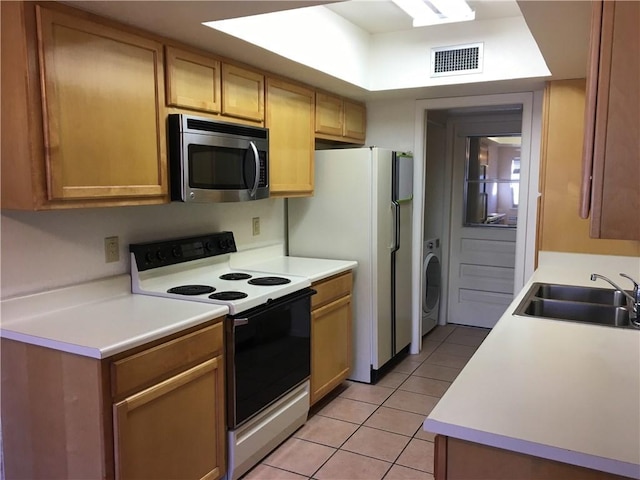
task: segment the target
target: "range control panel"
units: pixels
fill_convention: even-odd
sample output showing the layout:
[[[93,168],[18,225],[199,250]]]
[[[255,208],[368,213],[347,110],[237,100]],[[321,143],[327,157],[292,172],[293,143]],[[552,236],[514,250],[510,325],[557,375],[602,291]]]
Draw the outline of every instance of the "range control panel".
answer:
[[[129,250],[134,256],[138,272],[151,269],[224,254],[232,253],[237,251],[233,234],[227,231],[198,236],[180,238],[157,242],[153,242],[129,245]]]

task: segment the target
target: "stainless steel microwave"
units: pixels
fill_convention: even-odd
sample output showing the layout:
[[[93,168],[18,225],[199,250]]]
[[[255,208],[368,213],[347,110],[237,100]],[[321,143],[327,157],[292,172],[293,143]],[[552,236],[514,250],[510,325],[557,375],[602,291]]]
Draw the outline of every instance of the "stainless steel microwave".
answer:
[[[267,128],[241,125],[182,114],[169,114],[168,119],[168,131],[171,197],[173,201],[194,202],[232,202],[258,200],[269,197],[269,133]]]

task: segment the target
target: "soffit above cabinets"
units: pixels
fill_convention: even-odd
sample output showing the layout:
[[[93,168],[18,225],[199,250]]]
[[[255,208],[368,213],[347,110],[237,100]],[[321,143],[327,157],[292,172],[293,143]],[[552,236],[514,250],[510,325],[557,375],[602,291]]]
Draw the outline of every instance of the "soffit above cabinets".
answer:
[[[469,0],[469,4],[476,12],[477,22],[466,22],[462,28],[455,24],[411,29],[411,19],[389,0],[374,0],[335,2],[312,0],[278,1],[170,1],[136,2],[113,0],[64,1],[71,5],[241,62],[355,99],[366,100],[381,98],[430,98],[446,95],[466,95],[518,91],[541,85],[544,80],[585,76],[588,41],[582,41],[583,31],[588,33],[589,21],[584,14],[584,6],[588,1],[565,1],[543,2],[532,0]],[[353,53],[360,58],[367,56],[366,64],[360,64],[356,80],[342,74],[288,58],[280,52],[273,52],[229,34],[203,26],[201,22],[283,10],[290,11],[299,6],[323,9],[349,23],[364,36],[373,39],[364,54],[361,47]],[[509,68],[513,75],[499,74],[462,78],[449,83],[446,79],[435,83],[409,80],[424,76],[422,61],[429,62],[431,46],[446,46],[469,42],[468,36],[478,36],[479,28],[467,26],[484,22],[494,35],[504,30],[518,31],[524,29],[519,36],[534,34],[530,43],[543,45],[536,61],[527,60],[516,68]],[[552,76],[532,73],[531,64],[546,61]],[[554,28],[554,35],[540,34],[550,17],[554,25],[571,25],[571,28]],[[399,56],[379,49],[378,45],[399,45],[405,54]],[[571,58],[569,62],[557,61],[563,56]],[[298,36],[294,36],[289,43],[298,43]],[[341,52],[332,56],[340,61]],[[432,38],[423,40],[427,31]],[[467,37],[457,39],[458,32]],[[411,52],[407,45],[412,46],[415,51]]]

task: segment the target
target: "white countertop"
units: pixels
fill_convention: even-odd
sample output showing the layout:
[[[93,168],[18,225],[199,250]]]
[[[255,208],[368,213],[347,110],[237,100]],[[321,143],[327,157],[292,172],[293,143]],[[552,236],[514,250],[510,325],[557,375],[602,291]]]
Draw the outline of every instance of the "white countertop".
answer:
[[[6,338],[90,357],[101,359],[228,314],[228,307],[211,304],[143,295],[131,295],[131,280],[129,274],[16,298],[3,300],[0,304],[1,312],[0,336]],[[241,252],[234,258],[233,268],[246,268],[267,273],[296,275],[306,277],[312,282],[355,268],[358,262],[292,257],[283,256],[281,244],[269,247]]]
[[[229,310],[225,306],[131,294],[130,275],[123,275],[93,282],[2,301],[2,320],[0,327],[1,337],[99,359],[107,357],[194,326],[227,314]]]
[[[322,259],[301,257],[279,256],[265,261],[250,264],[250,269],[257,271],[303,276],[309,278],[312,283],[353,269],[357,267],[357,261]]]
[[[520,293],[425,421],[424,430],[457,438],[634,478],[640,478],[640,330],[626,329],[583,323],[517,316],[513,312],[533,282],[588,285],[607,288],[606,282],[591,282],[588,275],[592,272],[604,274],[626,289],[627,281],[618,276],[617,271],[640,277],[640,259],[570,254],[541,256],[540,267]]]

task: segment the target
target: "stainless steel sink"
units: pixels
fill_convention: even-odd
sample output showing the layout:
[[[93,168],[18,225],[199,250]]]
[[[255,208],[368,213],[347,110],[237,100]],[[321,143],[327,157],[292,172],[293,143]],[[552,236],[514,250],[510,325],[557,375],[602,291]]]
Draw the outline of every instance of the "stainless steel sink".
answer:
[[[534,292],[534,296],[539,298],[548,299],[599,304],[618,306],[626,306],[627,302],[626,298],[621,292],[610,289],[566,285],[550,284],[533,284],[538,285],[538,289]]]
[[[528,303],[523,314],[532,316],[599,324],[615,326],[629,326],[629,311],[625,307],[597,304],[535,298]]]
[[[632,328],[629,311],[626,298],[619,292],[609,289],[542,283],[534,283],[514,312],[517,315],[529,316],[621,327]]]

